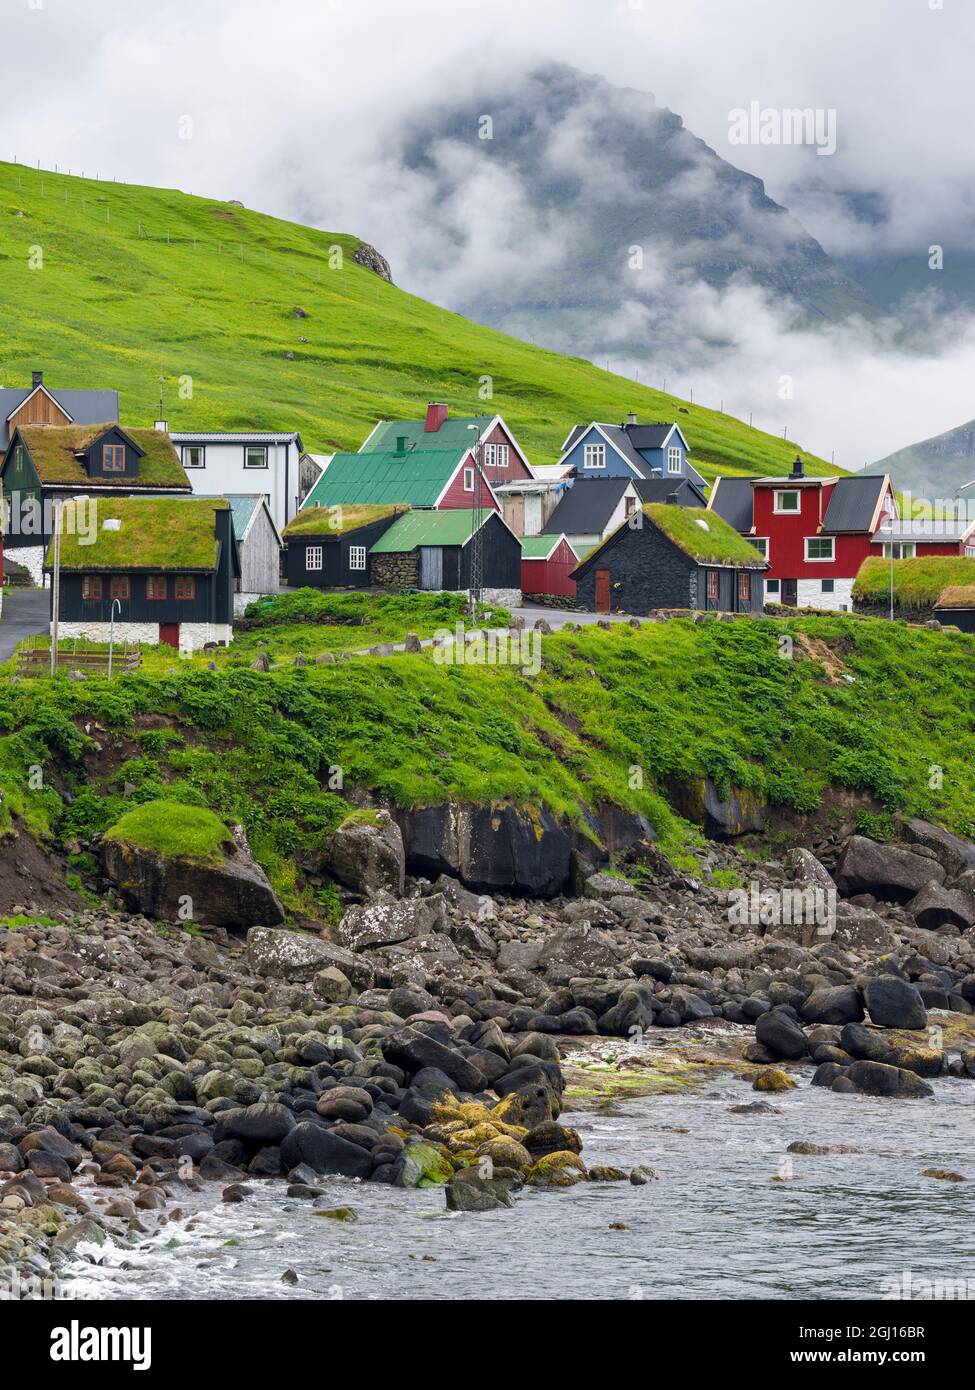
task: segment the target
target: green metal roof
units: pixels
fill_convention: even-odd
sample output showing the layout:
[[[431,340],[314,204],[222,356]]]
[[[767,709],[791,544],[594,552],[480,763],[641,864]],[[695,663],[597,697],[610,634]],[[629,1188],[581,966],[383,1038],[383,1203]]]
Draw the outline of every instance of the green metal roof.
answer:
[[[540,535],[521,538],[523,559],[536,559],[543,560],[548,559],[563,539],[567,538],[562,534],[557,535]],[[569,541],[570,548],[574,554],[578,553]]]
[[[395,450],[398,437],[406,437],[407,447],[413,446],[416,450],[471,449],[494,416],[486,415],[477,417],[467,417],[447,418],[437,431],[428,433],[425,429],[425,419],[400,421],[389,421],[380,423],[371,436],[361,447],[362,453],[389,452]],[[478,429],[468,429],[473,424]]]
[[[407,552],[421,546],[453,546],[466,544],[474,530],[473,520],[474,514],[471,509],[450,509],[452,510],[410,512],[399,518],[370,549],[372,554]],[[494,512],[481,509],[479,525],[483,525]]]
[[[433,450],[379,451],[364,453],[337,453],[304,501],[301,510],[319,506],[333,506],[341,504],[380,505],[404,503],[419,507],[433,507],[453,476],[466,451],[466,447]]]

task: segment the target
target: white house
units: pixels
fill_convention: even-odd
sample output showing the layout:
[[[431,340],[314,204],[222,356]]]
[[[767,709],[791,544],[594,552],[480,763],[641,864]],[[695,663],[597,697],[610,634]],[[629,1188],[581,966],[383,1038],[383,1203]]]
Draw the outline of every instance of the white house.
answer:
[[[166,422],[159,421],[155,428],[166,430],[181,460],[194,494],[217,497],[255,495],[266,497],[273,522],[280,533],[299,507],[302,443],[299,433],[249,431],[245,432],[169,431]]]

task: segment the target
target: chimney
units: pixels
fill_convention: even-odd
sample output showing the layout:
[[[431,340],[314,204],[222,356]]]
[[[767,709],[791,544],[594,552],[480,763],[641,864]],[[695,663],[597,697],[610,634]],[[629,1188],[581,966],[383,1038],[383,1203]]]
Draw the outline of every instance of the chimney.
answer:
[[[156,431],[168,434],[168,421],[164,419],[158,419],[154,421],[153,429]]]
[[[801,457],[797,454],[792,467],[790,477],[795,480],[804,479],[804,474],[803,463]]]
[[[667,497],[667,505],[679,505],[679,494],[677,491],[670,492]]]
[[[32,372],[32,388],[35,388],[43,384],[43,371],[38,371],[36,370]]]
[[[636,412],[630,411],[627,417],[627,421],[628,425],[633,426],[637,425],[637,416]]]
[[[430,402],[427,407],[425,426],[425,433],[436,433],[448,417],[448,407],[446,403]]]
[[[407,436],[400,435],[396,437],[396,446],[395,453],[398,455],[405,455],[407,448]]]

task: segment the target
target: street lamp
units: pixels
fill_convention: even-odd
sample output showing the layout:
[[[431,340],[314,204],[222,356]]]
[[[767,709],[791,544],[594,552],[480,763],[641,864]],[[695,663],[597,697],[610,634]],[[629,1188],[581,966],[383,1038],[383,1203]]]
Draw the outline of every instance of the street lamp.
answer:
[[[481,432],[480,419],[475,417],[475,422],[467,427],[469,431],[474,430],[476,434],[473,450],[474,465],[473,474],[472,533],[470,543],[470,602],[472,623],[477,624],[477,608],[480,600],[483,568],[482,543],[480,528],[482,500],[481,443]]]
[[[886,525],[881,527],[881,533],[888,536],[890,566],[889,579],[889,615],[890,621],[894,621],[894,522],[893,515],[888,512]]]
[[[112,673],[114,641],[114,625],[116,610],[121,613],[121,604],[120,599],[116,598],[112,600],[110,615],[110,632],[108,662],[108,679],[111,679]]]

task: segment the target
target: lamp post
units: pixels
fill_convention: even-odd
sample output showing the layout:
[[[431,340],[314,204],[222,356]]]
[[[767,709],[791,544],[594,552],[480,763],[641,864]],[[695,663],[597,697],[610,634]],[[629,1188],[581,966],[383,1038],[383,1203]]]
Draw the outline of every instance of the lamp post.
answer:
[[[51,657],[50,674],[55,676],[57,668],[57,658],[59,615],[60,581],[61,517],[62,502],[56,498],[53,507],[53,542],[51,628]]]
[[[116,610],[121,613],[121,604],[120,599],[116,598],[112,600],[110,615],[110,631],[108,661],[108,678],[111,679],[112,675],[114,640],[114,625]]]
[[[480,601],[483,569],[482,541],[480,527],[482,502],[481,443],[481,430],[480,421],[477,417],[474,423],[466,427],[476,432],[473,454],[474,459],[473,480],[472,525],[470,560],[470,601],[472,622],[476,625],[478,605]]]
[[[881,527],[881,534],[888,536],[890,566],[889,571],[889,620],[894,622],[894,542],[893,538],[894,534],[893,517],[888,512],[887,525]]]

